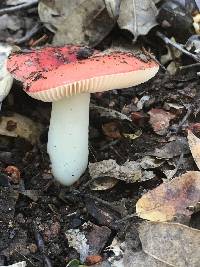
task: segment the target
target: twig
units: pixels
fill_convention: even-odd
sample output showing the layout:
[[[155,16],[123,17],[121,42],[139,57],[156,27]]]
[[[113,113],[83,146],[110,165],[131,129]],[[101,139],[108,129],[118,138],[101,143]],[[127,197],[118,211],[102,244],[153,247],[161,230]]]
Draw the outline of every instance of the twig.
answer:
[[[178,128],[179,130],[188,118],[192,112],[192,109],[190,105],[187,109],[187,113],[186,114],[178,125]]]
[[[134,217],[138,217],[139,216],[135,213],[131,214],[130,214],[121,219],[115,221],[115,223],[122,223]]]
[[[143,52],[156,62],[161,68],[162,69],[165,71],[167,71],[167,69],[153,56],[150,52],[145,49],[146,48],[142,46],[142,48]]]
[[[182,152],[179,158],[178,163],[177,162],[176,167],[173,171],[169,177],[168,175],[168,180],[172,180],[175,175],[179,169],[183,161],[184,152],[183,154]]]
[[[17,11],[19,11],[31,8],[37,5],[38,4],[38,0],[31,0],[27,3],[26,3],[15,6],[7,8],[0,9],[0,15],[8,14],[13,13]]]
[[[179,69],[182,70],[191,68],[196,67],[200,67],[200,63],[196,63],[187,65],[183,66],[180,66]]]
[[[176,43],[170,40],[170,39],[160,32],[159,33],[157,30],[156,35],[159,37],[164,41],[166,45],[170,45],[174,47],[180,51],[184,54],[194,59],[195,61],[200,62],[200,57],[191,53],[183,48],[181,44]]]
[[[190,105],[187,109],[187,113],[186,114],[180,122],[174,129],[173,125],[171,128],[171,133],[176,134],[178,133],[185,122],[191,114],[192,113],[192,109]]]
[[[16,249],[14,250],[27,261],[33,266],[37,266],[36,267],[38,266],[36,265],[27,257],[20,252]]]
[[[37,23],[31,30],[26,33],[26,35],[21,38],[14,40],[11,41],[12,43],[17,44],[18,44],[18,45],[28,41],[33,36],[39,31],[41,27],[41,23]]]

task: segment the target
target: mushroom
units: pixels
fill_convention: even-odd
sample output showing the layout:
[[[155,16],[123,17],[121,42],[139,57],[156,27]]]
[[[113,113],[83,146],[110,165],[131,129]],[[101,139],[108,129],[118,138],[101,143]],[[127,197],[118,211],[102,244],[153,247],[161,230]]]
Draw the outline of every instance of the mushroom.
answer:
[[[143,60],[129,52],[116,51],[102,52],[90,51],[87,53],[81,53],[85,48],[71,46],[64,52],[64,48],[44,48],[42,54],[40,50],[32,53],[37,53],[35,61],[33,54],[29,53],[15,54],[11,56],[8,62],[8,69],[15,78],[24,82],[24,90],[33,98],[47,102],[53,102],[48,137],[48,143],[47,148],[52,166],[52,172],[56,180],[65,185],[70,185],[77,181],[87,168],[88,160],[88,139],[89,111],[90,93],[106,91],[114,89],[118,89],[125,88],[140,84],[152,78],[157,72],[159,68],[157,64],[152,60]],[[57,49],[56,56],[47,53],[45,57],[52,58],[45,61],[52,64],[47,65],[38,63],[38,58],[44,57],[43,53],[49,49]],[[58,54],[62,53],[62,63]],[[75,52],[76,56],[69,59],[69,55],[72,56]],[[59,64],[54,58],[59,59]],[[28,69],[29,65],[32,70]],[[26,73],[23,72],[27,69]]]

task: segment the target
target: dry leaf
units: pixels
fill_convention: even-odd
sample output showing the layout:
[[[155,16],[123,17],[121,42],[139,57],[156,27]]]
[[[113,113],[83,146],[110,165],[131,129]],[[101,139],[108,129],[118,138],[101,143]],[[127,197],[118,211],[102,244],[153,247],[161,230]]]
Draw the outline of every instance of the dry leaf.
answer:
[[[157,25],[156,18],[156,16],[158,12],[156,7],[154,1],[150,0],[122,0],[121,2],[118,21],[117,21],[120,28],[123,29],[130,31],[134,36],[135,41],[139,35],[146,35],[153,27]]]
[[[93,46],[99,43],[106,36],[107,36],[112,29],[115,23],[110,17],[106,9],[105,4],[103,0],[59,0],[53,1],[41,0],[39,4],[38,9],[39,15],[41,20],[45,25],[48,29],[55,33],[53,44],[62,45],[71,43],[76,44],[80,44]]]
[[[200,139],[195,136],[189,129],[188,132],[188,136],[187,136],[190,149],[194,160],[199,170],[200,168]]]
[[[126,162],[122,165],[118,165],[115,160],[110,159],[108,160],[104,160],[100,162],[90,163],[89,164],[89,170],[90,176],[94,179],[100,177],[113,177],[117,179],[122,180],[128,183],[133,183],[141,179],[142,175],[140,164],[136,162],[132,161],[128,161]]]
[[[152,153],[148,153],[149,155],[164,159],[168,159],[176,157],[181,155],[182,154],[189,154],[190,152],[188,145],[187,139],[179,136],[180,137],[176,137],[176,140],[168,143],[162,147],[160,148],[156,148],[154,152]]]
[[[175,115],[169,112],[162,110],[164,109],[159,109],[156,108],[152,109],[147,113],[150,115],[150,119],[149,122],[151,125],[155,133],[159,134],[157,135],[162,135],[166,134],[167,130],[169,126],[170,120],[174,119],[175,117]]]
[[[146,222],[141,224],[139,228],[139,235],[142,245],[143,251],[158,260],[175,267],[199,267],[200,259],[200,231],[181,224],[175,223],[158,223]]]
[[[169,267],[172,265],[165,264],[165,263],[158,260],[143,252],[144,251],[135,252],[128,250],[126,251],[125,249],[123,260],[123,266],[126,267],[149,267]],[[115,266],[117,267],[117,265]]]
[[[191,216],[192,211],[187,208],[190,206],[195,206],[200,199],[200,172],[190,171],[181,176],[177,177],[170,181],[162,184],[156,188],[148,192],[141,197],[138,201],[136,205],[136,211],[139,217],[152,221],[170,221],[176,218],[176,217],[181,218],[185,216],[186,218]]]
[[[112,121],[114,122],[109,122],[102,125],[102,129],[105,135],[110,138],[116,139],[120,139],[122,136],[120,132],[120,126],[118,122]]]
[[[105,4],[106,7],[110,17],[115,20],[119,15],[119,11],[121,2],[121,0],[104,0]]]
[[[123,120],[127,120],[131,122],[131,119],[126,115],[115,110],[99,106],[95,105],[91,103],[90,104],[90,110],[92,110],[97,111],[100,115],[102,117],[107,117],[115,119]]]
[[[91,190],[102,191],[110,189],[114,187],[118,182],[119,181],[115,178],[111,177],[99,177],[94,179],[90,182],[90,186]]]
[[[16,113],[15,113],[11,116],[1,116],[0,119],[0,135],[3,135],[11,137],[20,137],[28,140],[32,144],[36,143],[39,139],[40,135],[42,131],[42,127],[41,125],[34,122],[30,119],[26,117]]]

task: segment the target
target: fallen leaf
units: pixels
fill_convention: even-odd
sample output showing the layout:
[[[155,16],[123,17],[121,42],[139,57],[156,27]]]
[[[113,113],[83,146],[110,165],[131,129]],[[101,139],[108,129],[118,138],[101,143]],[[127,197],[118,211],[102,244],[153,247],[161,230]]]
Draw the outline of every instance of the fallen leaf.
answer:
[[[188,144],[187,139],[183,137],[177,137],[175,141],[172,141],[168,143],[162,147],[160,148],[156,148],[154,152],[150,153],[148,153],[149,155],[154,156],[158,158],[164,159],[168,159],[176,157],[181,155],[182,154],[189,154],[190,152]]]
[[[16,113],[15,113],[11,116],[1,116],[0,121],[0,135],[3,135],[11,137],[19,137],[23,138],[27,140],[31,143],[33,144],[37,142],[39,140],[43,127],[38,123],[33,122],[32,120],[26,117]]]
[[[139,230],[139,235],[142,245],[144,252],[158,260],[165,263],[175,267],[199,267],[200,257],[200,231],[181,224],[175,223],[165,223],[145,222],[140,225]]]
[[[135,123],[133,124],[139,127],[144,127],[142,128],[146,127],[147,122],[149,121],[149,117],[146,113],[142,112],[132,112],[131,115],[132,122]]]
[[[102,250],[107,242],[111,234],[111,230],[108,227],[104,226],[98,226],[94,224],[89,221],[90,222],[84,223],[81,227],[81,229],[71,229],[66,231],[65,235],[68,241],[69,246],[74,248],[80,254],[80,258],[81,262],[85,262],[88,258],[90,256],[95,256],[99,255]],[[98,256],[98,260],[100,261],[100,259]]]
[[[161,159],[157,159],[153,157],[149,156],[147,156],[143,157],[140,161],[140,165],[142,168],[143,169],[152,169],[160,167],[164,162],[165,161]]]
[[[119,11],[121,2],[121,0],[104,0],[105,4],[106,7],[109,15],[113,20],[116,20],[119,15]]]
[[[134,161],[128,161],[126,162],[122,165],[118,165],[115,160],[109,159],[110,160],[105,160],[98,162],[93,163],[89,163],[89,172],[92,179],[100,177],[113,177],[117,179],[122,180],[128,183],[133,183],[141,179],[142,175],[140,164]]]
[[[151,109],[148,113],[150,115],[150,119],[149,122],[151,125],[155,133],[162,135],[166,134],[167,130],[169,126],[170,121],[175,118],[175,115],[169,112],[162,110],[164,109],[159,109],[153,108],[155,109]]]
[[[105,4],[103,0],[69,0],[49,1],[41,0],[38,6],[38,10],[39,14],[41,20],[47,28],[51,31],[55,33],[53,40],[53,44],[62,45],[71,43],[76,44],[80,44],[93,46],[97,44],[107,36],[114,26],[115,22],[113,19],[111,19],[106,9]]]
[[[127,228],[126,233],[125,240],[123,241],[120,239],[116,237],[113,240],[110,246],[105,249],[107,251],[111,251],[113,255],[109,257],[108,260],[110,263],[112,267],[170,267],[171,265],[170,266],[154,258],[147,254],[143,251],[142,250],[138,251],[135,250],[135,245],[137,248],[137,244],[141,244],[138,236],[136,237],[137,234],[135,233],[136,229]]]
[[[136,40],[139,35],[146,35],[153,27],[157,25],[156,18],[156,16],[158,12],[153,0],[142,0],[144,1],[136,0],[122,0],[121,2],[118,21],[117,21],[120,28],[123,29],[130,31],[134,36],[134,40]]]
[[[119,181],[115,178],[111,177],[98,177],[94,179],[90,182],[90,186],[91,190],[102,191],[110,189],[114,187],[118,182]]]
[[[136,252],[134,252],[130,250],[125,250],[123,260],[123,267],[149,267],[169,267],[172,265],[169,265],[147,254],[142,251]],[[115,266],[117,267],[117,265]]]
[[[102,125],[102,128],[103,132],[107,137],[115,139],[119,139],[123,137],[122,136],[120,132],[120,126],[118,122],[112,121],[114,122],[109,122]]]
[[[136,211],[139,217],[145,219],[152,221],[171,221],[171,220],[184,217],[189,218],[193,212],[187,208],[190,206],[195,206],[200,199],[200,172],[190,171],[181,176],[177,177],[170,181],[162,184],[156,188],[148,192],[141,197],[136,204]]]
[[[190,149],[195,162],[199,170],[200,170],[200,139],[195,136],[189,129],[188,131],[188,136],[187,136]]]
[[[137,130],[136,132],[131,134],[123,133],[123,136],[126,138],[130,138],[128,139],[132,140],[136,139],[142,135],[142,131],[141,130]]]
[[[131,119],[126,115],[117,111],[112,109],[106,108],[99,106],[93,105],[95,104],[90,104],[90,109],[93,110],[97,111],[100,115],[102,117],[106,117],[122,120],[127,120],[131,122]]]
[[[188,128],[189,130],[196,134],[200,134],[200,123],[198,122],[194,123],[189,123]]]

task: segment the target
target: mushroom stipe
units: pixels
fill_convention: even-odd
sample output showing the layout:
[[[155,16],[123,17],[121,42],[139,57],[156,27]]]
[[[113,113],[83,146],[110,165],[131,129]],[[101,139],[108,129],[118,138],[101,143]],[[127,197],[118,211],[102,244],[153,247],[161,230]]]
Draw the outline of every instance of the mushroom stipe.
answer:
[[[53,102],[48,137],[48,143],[47,147],[51,162],[52,172],[56,180],[65,185],[70,185],[77,181],[84,172],[87,167],[88,161],[88,141],[89,111],[90,93],[107,91],[107,90],[127,88],[144,82],[152,78],[157,72],[159,67],[153,60],[143,61],[129,52],[113,51],[108,53],[88,50],[90,52],[80,58],[81,50],[84,51],[85,47],[75,46],[66,46],[62,47],[47,47],[27,53],[24,52],[11,55],[8,61],[8,69],[15,79],[22,81],[24,85],[24,90],[32,97],[47,102]]]

